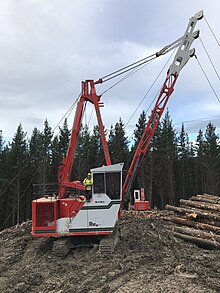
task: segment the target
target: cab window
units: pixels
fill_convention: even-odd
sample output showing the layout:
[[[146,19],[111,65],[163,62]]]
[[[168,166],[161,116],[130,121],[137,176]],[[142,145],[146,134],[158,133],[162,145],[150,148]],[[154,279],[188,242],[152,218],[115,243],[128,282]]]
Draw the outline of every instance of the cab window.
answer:
[[[99,173],[97,174],[93,174],[93,183],[94,193],[105,193],[104,175],[103,173]]]
[[[112,173],[106,173],[106,194],[112,199],[120,199],[120,195],[121,177],[121,173],[119,172],[114,172]]]

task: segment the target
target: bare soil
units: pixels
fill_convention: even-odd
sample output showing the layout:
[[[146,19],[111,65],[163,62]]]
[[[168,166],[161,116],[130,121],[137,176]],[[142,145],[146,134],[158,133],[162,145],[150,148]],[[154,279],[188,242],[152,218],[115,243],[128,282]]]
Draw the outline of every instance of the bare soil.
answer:
[[[173,237],[172,232],[166,229],[167,222],[163,221],[163,212],[157,213],[153,212],[151,216],[134,218],[125,215],[120,224],[121,228],[121,235],[113,255],[108,258],[101,256],[97,247],[72,250],[65,258],[59,258],[51,254],[52,239],[38,238],[33,239],[30,234],[31,228],[31,222],[26,222],[19,226],[4,230],[0,234],[1,251],[0,256],[0,291],[4,293],[22,292],[93,293],[151,292],[193,292],[197,293],[220,292],[220,250],[205,250],[196,246]]]

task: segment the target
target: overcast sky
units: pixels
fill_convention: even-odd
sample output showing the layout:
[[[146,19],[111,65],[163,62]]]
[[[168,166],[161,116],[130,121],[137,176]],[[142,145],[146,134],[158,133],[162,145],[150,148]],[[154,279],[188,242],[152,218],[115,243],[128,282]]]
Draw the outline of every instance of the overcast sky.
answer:
[[[156,0],[152,1],[148,0],[0,0],[0,128],[3,132],[4,138],[9,139],[13,136],[20,122],[30,138],[34,126],[42,131],[45,118],[49,120],[50,127],[54,128],[75,100],[80,92],[81,81],[87,79],[97,79],[117,69],[149,55],[182,36],[188,23],[189,18],[202,9],[208,22],[220,40],[220,27],[219,22],[220,0]],[[180,74],[173,94],[170,99],[168,106],[174,124],[178,131],[183,121],[188,133],[197,133],[200,128],[204,129],[210,120],[220,131],[220,105],[198,65],[196,59],[192,58]],[[170,56],[167,54],[149,65],[101,97],[106,107],[102,110],[104,123],[107,129],[121,117],[125,125]],[[201,32],[201,38],[204,43],[217,70],[220,71],[220,49],[210,32],[204,19],[197,23],[197,27]],[[193,42],[197,56],[218,95],[220,95],[220,83],[206,55],[199,39]],[[167,66],[157,82],[126,127],[128,137],[132,133],[140,113],[148,108],[151,102],[162,85],[166,76]],[[91,108],[87,109],[85,120],[90,121],[90,125],[96,124],[94,114],[90,120]],[[97,92],[101,93],[113,84],[109,83],[97,86]],[[68,123],[70,128],[72,122],[71,118]]]

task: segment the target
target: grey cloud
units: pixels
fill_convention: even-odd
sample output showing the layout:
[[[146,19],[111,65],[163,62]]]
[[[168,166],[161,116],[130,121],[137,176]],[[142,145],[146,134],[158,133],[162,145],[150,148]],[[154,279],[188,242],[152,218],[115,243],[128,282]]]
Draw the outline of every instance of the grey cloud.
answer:
[[[216,0],[212,5],[204,0],[171,1],[167,2],[156,0],[152,2],[143,0],[110,0],[84,0],[80,1],[42,0],[12,0],[0,2],[0,10],[0,123],[4,126],[3,133],[10,133],[17,127],[17,123],[21,121],[25,129],[32,129],[47,117],[53,127],[58,121],[77,97],[80,91],[81,81],[87,78],[96,79],[120,67],[144,57],[176,39],[184,32],[189,17],[199,10],[203,8],[208,18],[218,34],[218,12],[220,8],[220,4]],[[116,122],[120,115],[124,122],[128,121],[137,105],[144,95],[168,57],[166,56],[163,60],[153,63],[119,86],[108,92],[103,98],[105,105],[103,112],[103,119],[107,127]],[[169,106],[172,111],[173,121],[187,120],[189,115],[199,119],[205,112],[206,99],[210,94],[206,83],[194,60],[190,60],[180,77]],[[212,53],[212,56],[220,69],[220,63],[214,43],[205,25],[201,23],[197,25],[203,29],[203,38]],[[138,111],[146,110],[165,78],[165,70],[153,90],[148,96]],[[205,58],[198,40],[195,46],[202,61],[207,69],[209,65]],[[98,93],[102,92],[113,83],[97,86]],[[4,112],[12,113],[9,124]],[[134,126],[139,115],[135,115],[131,122]],[[209,67],[210,79],[214,75]],[[215,100],[209,99],[210,103],[215,105]],[[212,114],[216,114],[213,109]]]

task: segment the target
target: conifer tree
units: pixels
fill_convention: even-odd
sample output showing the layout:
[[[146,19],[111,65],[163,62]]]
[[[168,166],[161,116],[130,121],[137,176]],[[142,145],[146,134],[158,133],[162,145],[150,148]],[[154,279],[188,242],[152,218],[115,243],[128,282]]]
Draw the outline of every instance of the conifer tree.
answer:
[[[41,132],[35,127],[32,132],[31,137],[29,141],[29,161],[30,159],[29,176],[31,183],[32,181],[31,187],[32,187],[30,191],[28,199],[29,199],[29,204],[28,202],[27,206],[30,207],[32,199],[38,198],[38,197],[43,195],[42,178],[42,168],[44,155],[43,148],[43,138]]]
[[[0,155],[1,155],[3,148],[3,141],[2,130],[0,130]]]
[[[147,123],[147,119],[145,111],[143,111],[140,115],[140,116],[136,125],[136,127],[134,131],[134,136],[135,146],[137,146],[137,144],[138,144],[145,129],[146,123]]]
[[[58,170],[62,160],[62,154],[60,150],[60,146],[58,136],[55,136],[52,141],[51,146],[51,165],[50,172],[49,181],[54,184],[57,185],[58,179]]]
[[[160,197],[161,206],[163,209],[166,203],[175,204],[175,187],[174,170],[175,162],[177,158],[176,141],[176,133],[173,126],[169,113],[168,109],[161,123],[161,131],[160,135],[158,139],[157,162],[157,168],[159,168],[159,185],[157,191]]]
[[[148,194],[147,198],[149,199],[150,195],[150,188],[151,172],[150,155],[150,150],[148,150],[148,151],[137,171],[136,177],[134,181],[132,189],[137,189],[144,188],[145,190],[145,194]],[[132,158],[139,142],[145,129],[146,123],[147,123],[147,119],[145,111],[143,111],[140,115],[134,131],[134,144],[131,149],[131,155],[130,157]]]
[[[162,128],[160,121],[153,137],[150,145],[149,154],[149,161],[148,165],[146,169],[146,173],[149,174],[146,181],[147,183],[145,188],[147,189],[146,194],[149,194],[149,198],[151,207],[161,207],[162,199],[161,201],[160,188],[160,183],[161,163],[162,163],[160,151],[161,136]]]
[[[73,168],[73,173],[75,177],[72,178],[75,180],[82,180],[93,166],[92,160],[90,154],[91,147],[90,132],[88,127],[87,125],[85,126],[81,126],[81,129],[79,134],[78,141],[76,149],[76,156]]]
[[[197,152],[197,156],[204,156],[205,148],[204,134],[203,133],[201,129],[200,129],[197,136],[196,142],[197,148],[196,146]]]
[[[43,194],[45,194],[46,188],[46,183],[50,182],[49,181],[50,174],[51,170],[51,142],[53,134],[52,133],[51,126],[50,128],[47,118],[44,122],[44,129],[41,134],[42,139],[42,143],[43,159],[41,163],[41,175],[43,187]]]
[[[39,180],[40,180],[39,177],[40,171],[39,169],[41,161],[42,163],[44,153],[43,152],[43,138],[41,132],[35,127],[32,132],[32,134],[29,143],[29,152],[31,168],[33,175],[35,174],[35,183],[40,183]]]
[[[3,139],[2,132],[0,129],[0,190],[1,188],[1,183],[2,173],[4,172],[2,166],[3,161],[2,160],[3,145]]]
[[[181,128],[180,133],[178,139],[178,159],[176,171],[177,184],[176,185],[176,191],[180,199],[181,198],[185,198],[186,194],[186,185],[188,170],[187,166],[189,157],[189,142],[188,135],[185,131],[183,122]]]
[[[102,165],[103,164],[105,164],[104,153],[103,151],[101,139],[98,126],[94,126],[93,128],[93,132],[90,139],[91,140],[90,143],[91,143],[90,148],[90,155],[93,163],[93,167],[98,167]]]
[[[202,194],[205,192],[206,186],[206,175],[205,156],[205,144],[204,135],[201,129],[200,129],[197,136],[196,143],[196,156],[197,154],[195,161],[195,194]]]
[[[205,138],[206,140],[204,152],[206,156],[207,157],[215,160],[219,154],[219,145],[218,147],[219,136],[215,133],[216,127],[210,122],[207,126],[205,133]]]
[[[182,125],[180,133],[178,139],[178,160],[176,163],[175,177],[176,179],[176,192],[177,196],[176,200],[178,201],[181,198],[186,198],[193,194],[194,188],[194,173],[193,162],[193,158],[190,159],[190,146],[188,134],[186,133],[184,128],[184,124],[182,122]],[[190,165],[191,163],[191,167],[190,169]]]
[[[128,145],[129,142],[127,137],[126,136],[125,128],[121,118],[119,118],[119,122],[116,123],[114,128],[111,126],[108,143],[111,157],[112,163],[127,162],[129,154],[129,150]]]
[[[62,128],[59,128],[59,142],[60,152],[63,159],[66,156],[69,144],[70,136],[70,131],[68,130],[67,119],[65,118]]]
[[[21,123],[19,125],[13,139],[12,138],[11,149],[11,156],[10,154],[12,164],[14,171],[13,173],[16,174],[17,171],[25,164],[25,160],[27,157],[27,148],[26,133],[24,133]]]
[[[218,144],[219,138],[217,134],[215,133],[216,127],[210,122],[207,126],[205,133],[205,139],[206,139],[204,151],[205,158],[206,172],[207,170],[206,177],[206,192],[213,194],[214,194],[218,193],[219,183],[219,161],[220,149]]]
[[[8,201],[9,205],[9,210],[11,210],[12,216],[11,220],[13,225],[20,222],[20,219],[25,217],[25,201],[20,198],[25,196],[21,191],[25,190],[25,186],[29,183],[27,181],[28,169],[24,168],[28,158],[27,146],[26,135],[24,132],[21,124],[20,123],[12,140],[9,159],[10,163],[9,165],[10,173],[11,178],[14,178],[13,183],[8,191],[10,191],[9,196],[10,200]]]
[[[5,193],[5,190],[10,181],[10,168],[9,170],[10,164],[9,153],[9,149],[8,145],[4,145],[2,133],[2,131],[0,131],[0,229],[6,227],[5,224],[7,224],[6,217],[6,210],[8,210],[8,200],[7,195],[8,197],[7,189]]]
[[[189,157],[189,139],[188,135],[185,131],[183,122],[182,125],[178,140],[178,157],[181,159],[185,159]]]

